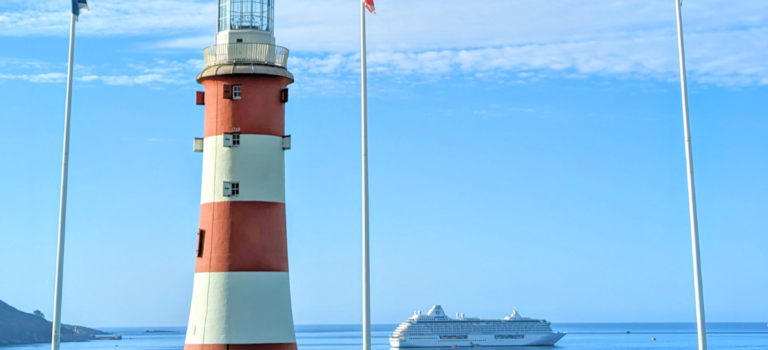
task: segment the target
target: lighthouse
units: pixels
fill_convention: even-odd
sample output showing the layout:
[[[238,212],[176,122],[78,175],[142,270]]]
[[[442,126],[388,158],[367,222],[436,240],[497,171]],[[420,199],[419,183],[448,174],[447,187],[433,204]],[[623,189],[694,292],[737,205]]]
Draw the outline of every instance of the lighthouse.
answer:
[[[275,45],[274,30],[274,0],[219,0],[216,44],[204,49],[205,66],[196,79],[205,89],[197,94],[197,103],[205,107],[204,138],[195,139],[194,148],[203,155],[201,206],[191,307],[184,350],[296,350],[296,345],[290,294],[286,224],[284,152],[290,148],[290,137],[285,134],[285,105],[288,101],[288,86],[295,80],[287,69],[288,49]]]

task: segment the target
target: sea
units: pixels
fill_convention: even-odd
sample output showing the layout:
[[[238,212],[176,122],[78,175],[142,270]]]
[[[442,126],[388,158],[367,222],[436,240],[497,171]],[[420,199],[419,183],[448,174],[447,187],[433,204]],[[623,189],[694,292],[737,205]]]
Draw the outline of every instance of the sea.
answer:
[[[680,349],[697,350],[696,325],[692,323],[552,323],[553,331],[566,332],[566,336],[553,347],[526,347],[502,348],[482,347],[485,349],[526,350],[646,350],[675,350]],[[96,327],[100,330],[121,335],[122,340],[97,340],[86,342],[62,343],[61,350],[84,349],[90,350],[123,349],[164,350],[183,350],[185,334],[185,327],[100,328]],[[299,350],[349,350],[362,348],[360,325],[296,325],[297,342]],[[764,323],[708,323],[708,349],[721,349],[768,350],[768,325]],[[389,346],[388,337],[397,325],[372,325],[372,349],[377,350],[395,350]],[[6,347],[15,350],[38,350],[51,348],[49,343]]]

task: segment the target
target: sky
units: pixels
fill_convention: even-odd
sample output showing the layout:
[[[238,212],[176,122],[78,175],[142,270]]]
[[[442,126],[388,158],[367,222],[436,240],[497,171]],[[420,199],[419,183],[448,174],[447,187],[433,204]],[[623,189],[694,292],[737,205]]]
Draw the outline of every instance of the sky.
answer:
[[[469,316],[502,317],[516,307],[521,314],[561,322],[695,322],[695,310],[674,0],[484,0],[376,0],[377,16],[368,16],[372,311],[373,323],[396,323],[435,304]],[[63,322],[92,326],[185,326],[190,309],[203,156],[192,151],[192,139],[203,135],[203,107],[194,105],[195,77],[203,65],[201,50],[214,42],[217,2],[209,0],[156,0],[140,3],[127,0],[92,0],[78,22],[72,123]],[[361,209],[359,45],[359,4],[353,0],[277,1],[275,27],[277,43],[290,49],[289,69],[296,77],[286,111],[286,129],[294,141],[286,157],[286,193],[293,314],[296,324],[357,324],[361,318]],[[709,322],[765,322],[768,311],[768,216],[766,175],[768,171],[768,65],[768,1],[685,0],[683,6],[706,310]],[[0,121],[0,195],[8,200],[0,202],[0,299],[26,312],[40,310],[52,316],[70,2],[5,0],[0,5]]]

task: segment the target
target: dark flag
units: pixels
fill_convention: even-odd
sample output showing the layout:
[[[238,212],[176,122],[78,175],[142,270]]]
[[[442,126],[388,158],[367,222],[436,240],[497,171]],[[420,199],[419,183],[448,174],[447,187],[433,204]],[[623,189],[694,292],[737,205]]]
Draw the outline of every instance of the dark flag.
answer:
[[[79,16],[80,12],[81,9],[88,10],[87,0],[72,0],[72,13],[77,17]]]

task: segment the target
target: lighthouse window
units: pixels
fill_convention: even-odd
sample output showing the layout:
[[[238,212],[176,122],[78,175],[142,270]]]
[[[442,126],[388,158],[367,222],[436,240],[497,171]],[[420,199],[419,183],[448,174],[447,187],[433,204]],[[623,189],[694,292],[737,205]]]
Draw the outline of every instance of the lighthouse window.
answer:
[[[223,147],[238,147],[240,144],[240,134],[238,133],[225,133],[222,135],[223,143]]]
[[[224,182],[222,196],[225,197],[235,197],[239,195],[239,183],[237,182]]]
[[[233,100],[237,100],[241,99],[241,86],[239,85],[236,85],[232,86],[232,98]]]
[[[205,231],[203,230],[199,230],[198,235],[197,253],[197,257],[199,258],[203,257],[204,242],[205,236]]]

